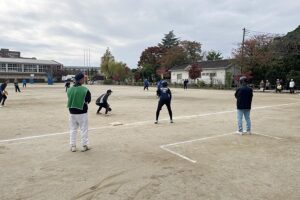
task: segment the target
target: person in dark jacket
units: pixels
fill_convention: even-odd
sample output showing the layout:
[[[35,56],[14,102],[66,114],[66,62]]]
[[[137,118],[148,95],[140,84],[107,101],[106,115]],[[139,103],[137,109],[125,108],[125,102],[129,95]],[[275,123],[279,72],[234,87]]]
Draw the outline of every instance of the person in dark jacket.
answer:
[[[148,79],[145,79],[144,82],[144,91],[145,89],[149,90],[148,87],[149,87],[149,83]]]
[[[76,151],[76,141],[77,129],[80,128],[81,136],[82,151],[86,151],[89,150],[88,143],[89,143],[88,136],[88,114],[87,116],[88,109],[88,105],[91,101],[91,94],[89,90],[85,87],[81,85],[84,83],[84,76],[81,72],[75,76],[75,82],[74,86],[73,86],[67,90],[68,102],[67,108],[68,107],[69,108],[70,116],[70,139],[71,151],[74,152]]]
[[[111,94],[112,92],[113,91],[109,89],[106,93],[101,95],[96,101],[96,105],[100,106],[99,107],[97,111],[97,114],[101,114],[100,111],[103,107],[104,108],[106,109],[105,114],[106,114],[113,109],[110,108],[110,105],[108,103],[108,98]]]
[[[65,84],[66,91],[66,93],[69,87],[70,89],[70,81],[68,79]]]
[[[16,79],[14,80],[15,92],[20,92],[20,89],[18,84],[18,80]]]
[[[184,89],[187,90],[187,86],[189,81],[187,80],[189,79],[185,79],[184,82]]]
[[[167,107],[170,119],[170,123],[173,123],[172,116],[171,101],[172,97],[171,90],[167,87],[168,85],[166,81],[162,81],[161,83],[161,87],[157,90],[157,95],[159,96],[159,100],[157,109],[156,114],[156,119],[155,124],[159,123],[158,122],[159,115],[160,113],[161,108],[162,110],[163,105],[166,105]]]
[[[237,133],[242,135],[243,133],[243,125],[242,120],[244,115],[246,122],[247,129],[246,130],[248,134],[251,134],[251,125],[250,114],[252,101],[253,95],[253,89],[247,86],[247,81],[246,77],[241,77],[240,79],[241,87],[237,89],[235,93],[235,97],[237,100],[237,115],[238,125],[238,129]]]
[[[8,82],[8,80],[6,80],[2,85],[1,83],[0,90],[0,103],[1,103],[0,107],[4,106],[5,101],[7,98],[7,93],[5,89],[6,89]]]

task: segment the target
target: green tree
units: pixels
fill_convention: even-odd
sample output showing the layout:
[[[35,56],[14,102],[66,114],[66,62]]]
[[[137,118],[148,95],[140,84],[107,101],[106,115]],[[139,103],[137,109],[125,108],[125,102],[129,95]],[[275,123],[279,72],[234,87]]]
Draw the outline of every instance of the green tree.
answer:
[[[114,57],[110,51],[109,48],[107,48],[105,53],[104,54],[101,58],[101,63],[100,68],[101,72],[105,74],[106,78],[111,78],[112,74],[112,66],[115,61]]]
[[[217,60],[221,60],[224,58],[220,55],[223,55],[221,53],[213,50],[212,50],[208,52],[206,56],[207,61],[208,60],[213,60],[211,61]]]
[[[186,51],[181,47],[179,46],[175,46],[173,47],[166,50],[166,51],[161,58],[161,67],[163,67],[167,69],[167,70],[174,66],[179,65],[185,64],[188,62],[187,55]]]
[[[164,37],[161,42],[160,44],[159,42],[159,47],[166,49],[173,48],[171,47],[178,46],[179,44],[179,38],[177,38],[173,32],[173,30],[171,31],[167,34],[166,33]]]
[[[180,46],[184,49],[185,52],[187,57],[187,61],[190,63],[195,63],[201,60],[202,60],[201,51],[201,43],[194,41],[189,41],[185,40],[180,42]]]

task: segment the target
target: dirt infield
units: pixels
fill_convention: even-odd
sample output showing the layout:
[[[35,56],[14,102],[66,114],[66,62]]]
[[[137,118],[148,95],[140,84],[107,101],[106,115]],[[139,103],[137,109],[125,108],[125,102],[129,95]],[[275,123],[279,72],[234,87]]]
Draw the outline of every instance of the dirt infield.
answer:
[[[0,140],[0,200],[25,199],[75,199],[132,200],[152,199],[171,200],[221,199],[230,200],[241,199],[296,200],[300,199],[300,122],[300,95],[254,93],[252,114],[253,135],[235,135],[236,125],[235,99],[233,91],[171,89],[173,93],[172,106],[175,124],[169,124],[167,109],[163,107],[158,125],[154,124],[157,101],[154,88],[144,92],[142,87],[108,86],[87,86],[92,94],[92,102],[89,107],[90,151],[73,153],[69,151],[68,114],[66,107],[66,94],[62,83],[51,86],[37,84],[22,90],[21,94],[14,92],[12,86],[8,87],[7,106],[0,108],[1,129]],[[109,88],[114,91],[109,100],[113,111],[110,116],[96,115],[95,99]]]

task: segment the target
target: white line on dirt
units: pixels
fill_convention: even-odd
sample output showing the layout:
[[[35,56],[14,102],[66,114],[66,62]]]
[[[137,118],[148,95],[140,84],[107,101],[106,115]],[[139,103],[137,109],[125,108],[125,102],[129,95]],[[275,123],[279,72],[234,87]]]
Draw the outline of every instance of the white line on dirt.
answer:
[[[12,142],[17,141],[28,140],[46,137],[61,135],[69,133],[70,132],[61,132],[57,133],[54,133],[39,135],[24,137],[20,138],[16,138],[10,139],[0,140],[0,143]],[[216,115],[228,113],[233,113],[237,111],[235,110],[231,110],[229,111],[225,111],[210,113],[200,114],[196,115],[182,116],[174,117],[174,119],[184,119],[201,117],[213,115]],[[255,107],[251,109],[254,110],[269,108],[285,106],[297,104],[300,102],[295,102],[297,103],[291,103],[281,104],[275,105],[265,106]],[[153,123],[154,122],[149,120],[147,121],[142,121],[123,124],[123,126],[127,126],[142,125],[149,123]],[[89,131],[103,129],[107,128],[111,128],[114,126],[105,126],[101,127],[90,128]],[[168,119],[163,119],[160,121],[166,121],[170,119]]]
[[[168,148],[167,147],[179,145],[183,144],[190,143],[197,141],[202,141],[217,138],[232,135],[237,134],[235,133],[229,133],[225,134],[218,135],[207,137],[201,138],[190,140],[178,142],[169,144],[161,145],[160,148],[171,153],[180,157],[193,163],[195,163],[198,161],[190,159],[186,156],[183,155]],[[260,135],[266,137],[275,139],[280,140],[285,139],[283,138],[277,137],[264,134],[257,133],[253,133],[253,135]]]
[[[197,141],[201,141],[205,140],[212,139],[220,137],[229,136],[227,135],[232,135],[235,133],[228,133],[226,134],[218,135],[207,137],[201,138],[190,140],[179,142],[168,144],[159,146],[162,147],[166,147],[182,144],[189,143]]]
[[[162,148],[162,149],[171,153],[180,157],[193,163],[196,163],[197,161],[191,159],[185,156],[180,154],[165,147],[161,146],[160,148]]]
[[[258,133],[252,133],[255,135],[261,135],[262,136],[271,138],[279,140],[283,140],[286,138],[275,137],[277,136],[272,136],[264,134]]]

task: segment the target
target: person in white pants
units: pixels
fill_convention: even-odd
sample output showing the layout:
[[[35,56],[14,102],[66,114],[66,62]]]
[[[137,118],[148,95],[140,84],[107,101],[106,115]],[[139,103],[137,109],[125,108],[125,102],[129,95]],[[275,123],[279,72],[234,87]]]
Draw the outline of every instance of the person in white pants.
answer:
[[[74,86],[73,86],[67,90],[68,102],[68,106],[70,114],[69,122],[70,130],[70,141],[71,151],[74,152],[76,151],[76,137],[78,128],[80,129],[81,137],[82,152],[83,151],[85,151],[89,150],[88,143],[89,145],[88,134],[88,105],[91,101],[91,94],[87,88],[81,85],[84,83],[84,76],[81,72],[75,76],[75,82]]]

